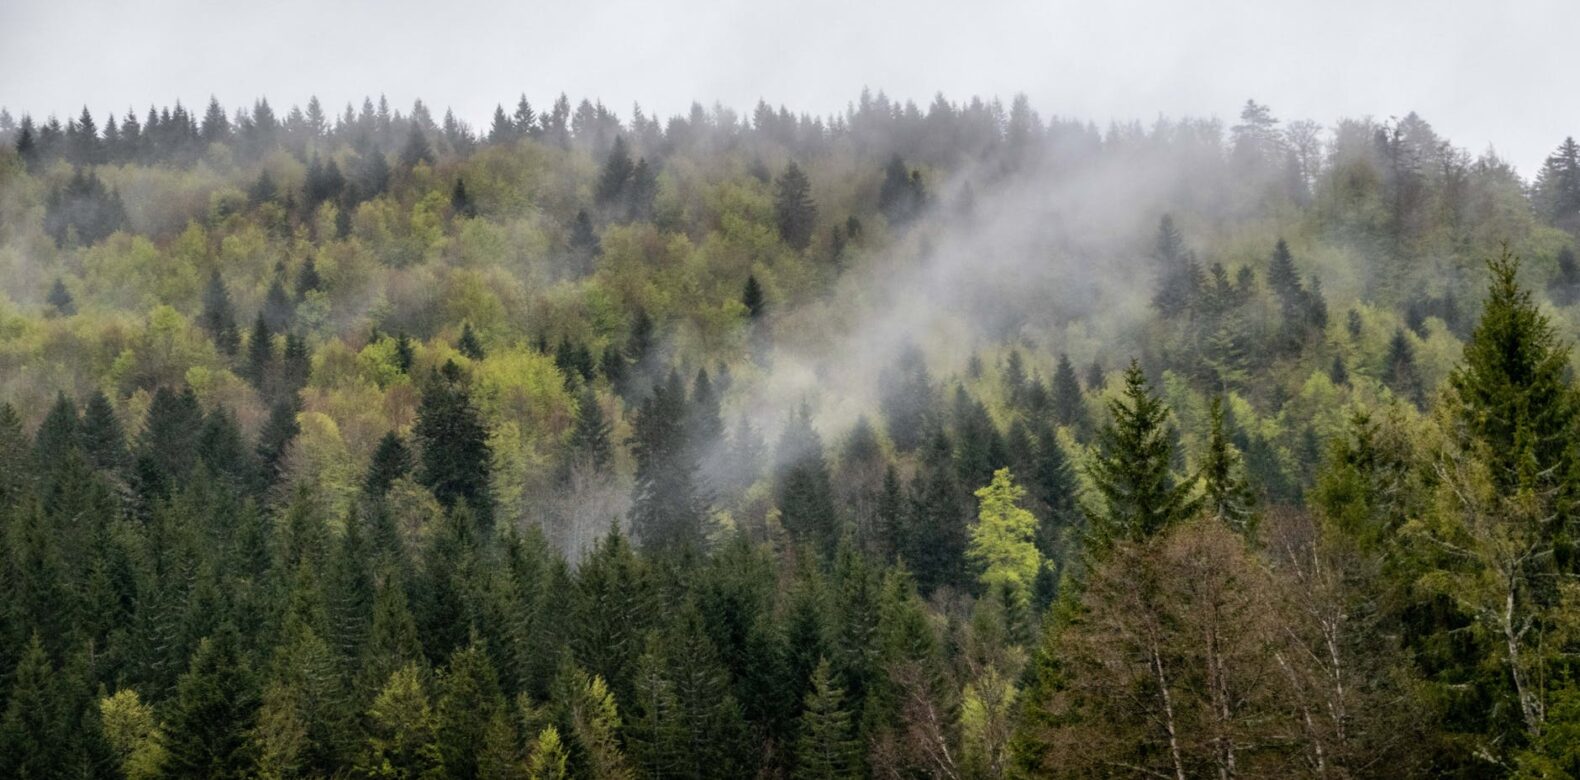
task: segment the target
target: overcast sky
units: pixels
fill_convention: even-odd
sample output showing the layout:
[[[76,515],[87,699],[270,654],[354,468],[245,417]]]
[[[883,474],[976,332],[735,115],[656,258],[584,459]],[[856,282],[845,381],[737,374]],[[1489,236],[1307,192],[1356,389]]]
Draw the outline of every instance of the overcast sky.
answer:
[[[625,117],[634,101],[663,116],[684,111],[694,99],[748,110],[759,99],[822,115],[841,109],[865,86],[925,104],[939,90],[952,98],[1028,93],[1039,112],[1106,121],[1188,115],[1233,119],[1247,97],[1269,104],[1280,119],[1399,116],[1414,109],[1457,144],[1478,153],[1491,145],[1528,175],[1565,135],[1580,134],[1580,95],[1575,88],[1580,0],[1046,0],[1042,2],[803,0],[794,1],[653,0],[526,2],[375,0],[0,0],[0,104],[15,113],[72,115],[86,103],[97,115],[176,100],[199,106],[213,93],[229,108],[265,95],[280,111],[316,93],[330,108],[383,92],[403,111],[417,97],[483,125],[495,104],[524,93],[538,106],[560,93],[600,98]]]

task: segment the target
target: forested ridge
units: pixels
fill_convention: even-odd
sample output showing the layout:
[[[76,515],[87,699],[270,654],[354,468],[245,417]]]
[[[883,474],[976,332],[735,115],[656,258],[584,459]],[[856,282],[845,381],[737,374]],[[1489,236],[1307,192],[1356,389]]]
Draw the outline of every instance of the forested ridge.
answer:
[[[668,120],[567,99],[501,104],[486,129],[369,99],[359,107],[173,107],[60,119],[0,114],[0,777],[503,777],[507,778],[1580,777],[1580,396],[1572,363],[1580,317],[1580,145],[1566,138],[1529,180],[1495,155],[1460,150],[1419,117],[1286,122],[1252,101],[1234,123],[1184,118],[1106,126],[1038,114],[1024,98],[914,104],[866,93],[836,116],[700,107]]]

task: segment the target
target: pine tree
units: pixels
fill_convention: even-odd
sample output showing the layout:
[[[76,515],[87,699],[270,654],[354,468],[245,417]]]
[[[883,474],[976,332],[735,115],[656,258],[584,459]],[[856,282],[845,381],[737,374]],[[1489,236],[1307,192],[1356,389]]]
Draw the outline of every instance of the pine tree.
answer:
[[[626,218],[630,221],[643,221],[652,218],[658,187],[658,180],[652,167],[645,158],[639,158],[631,173],[626,189]]]
[[[574,220],[568,240],[568,245],[577,264],[578,273],[584,275],[593,271],[593,261],[602,251],[599,239],[587,210],[579,210]]]
[[[412,168],[421,163],[427,163],[431,165],[434,161],[434,156],[432,146],[423,130],[417,123],[413,123],[409,130],[406,142],[402,148],[400,156],[400,164],[407,168]]]
[[[248,340],[246,362],[241,372],[246,380],[262,393],[269,391],[274,371],[274,354],[272,334],[264,315],[260,313],[256,320]]]
[[[1015,483],[1008,468],[1000,468],[994,472],[991,483],[975,491],[980,506],[978,521],[971,529],[971,540],[967,556],[980,567],[979,580],[990,591],[1000,589],[1024,603],[1029,602],[1033,587],[1044,565],[1043,557],[1036,544],[1038,525],[1036,517],[1020,505],[1028,491]]]
[[[928,438],[922,452],[920,469],[912,481],[905,530],[897,541],[902,558],[915,574],[918,587],[925,593],[947,585],[965,585],[966,579],[964,564],[968,541],[969,515],[948,436],[941,430],[935,430]]]
[[[567,766],[569,757],[558,731],[552,724],[544,727],[533,741],[527,766],[527,777],[531,780],[565,780],[570,777]]]
[[[897,451],[905,453],[915,449],[927,438],[925,425],[932,401],[932,387],[924,356],[914,345],[907,345],[901,352],[894,365],[882,373],[879,378],[880,405],[884,415],[887,432]]]
[[[1241,457],[1230,442],[1225,426],[1225,416],[1222,396],[1215,396],[1212,401],[1210,409],[1211,426],[1207,451],[1201,470],[1204,491],[1203,502],[1208,515],[1245,536],[1253,536],[1255,531],[1254,494],[1247,478]]]
[[[798,780],[841,780],[862,776],[860,743],[855,739],[851,714],[843,709],[844,691],[834,682],[828,661],[822,658],[813,674],[810,691],[806,696],[796,748],[796,764],[792,777]]]
[[[284,470],[287,465],[285,457],[291,444],[301,430],[297,421],[297,404],[292,400],[281,400],[272,405],[268,418],[260,432],[256,452],[258,471],[255,488],[260,494],[266,492],[284,476]]]
[[[268,289],[261,315],[270,333],[283,333],[289,331],[293,322],[295,311],[295,304],[285,289],[283,281],[283,268],[282,266]]]
[[[613,448],[610,438],[610,426],[605,418],[596,394],[591,388],[584,388],[578,400],[576,423],[569,439],[567,464],[573,467],[578,466],[588,469],[595,474],[605,474],[613,461]]]
[[[1177,480],[1171,469],[1176,457],[1175,431],[1168,422],[1169,410],[1158,397],[1152,394],[1138,362],[1132,361],[1124,376],[1125,386],[1123,398],[1109,402],[1110,420],[1099,433],[1099,452],[1090,465],[1090,476],[1100,502],[1089,510],[1091,531],[1100,546],[1114,541],[1146,539],[1194,514],[1199,500],[1192,496],[1192,483]]]
[[[57,397],[35,435],[34,456],[39,474],[57,468],[73,451],[80,451],[79,419],[75,404],[62,391]]]
[[[809,180],[798,165],[792,161],[776,181],[775,196],[775,206],[776,222],[781,239],[795,251],[802,251],[809,245],[814,231],[817,212],[816,206],[811,197]]]

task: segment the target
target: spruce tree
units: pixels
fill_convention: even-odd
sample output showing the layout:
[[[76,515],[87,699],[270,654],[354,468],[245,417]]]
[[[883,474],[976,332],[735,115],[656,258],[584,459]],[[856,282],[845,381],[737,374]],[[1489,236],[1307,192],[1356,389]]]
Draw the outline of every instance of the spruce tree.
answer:
[[[53,283],[46,299],[57,315],[68,318],[76,313],[76,308],[74,300],[61,278],[57,277]]]
[[[1098,434],[1099,452],[1091,462],[1090,476],[1099,501],[1089,509],[1091,532],[1099,545],[1121,540],[1146,539],[1192,515],[1198,504],[1190,482],[1177,479],[1172,466],[1176,458],[1174,427],[1168,423],[1169,411],[1160,398],[1152,394],[1139,363],[1133,360],[1124,375],[1124,396],[1109,403],[1110,420]]]
[[[809,406],[803,403],[798,411],[789,416],[776,453],[778,479],[776,483],[776,501],[780,510],[781,522],[794,539],[825,555],[831,554],[839,537],[839,521],[834,503],[832,486],[820,436],[812,426]]]
[[[1414,347],[1402,327],[1395,332],[1391,339],[1385,356],[1383,381],[1386,386],[1399,396],[1411,403],[1419,409],[1425,407],[1426,400],[1424,384],[1416,365]]]
[[[81,428],[81,443],[84,455],[92,466],[104,471],[118,472],[128,465],[128,452],[124,430],[108,397],[101,391],[96,391],[89,399],[83,414]]]
[[[478,777],[480,759],[484,754],[491,721],[505,709],[505,703],[499,690],[497,675],[483,647],[475,641],[450,656],[448,665],[439,677],[439,691],[435,713],[437,750],[446,776],[457,778]]]
[[[481,343],[469,322],[463,324],[462,332],[457,342],[457,350],[469,359],[475,361],[485,360],[486,354]]]
[[[222,354],[235,357],[240,349],[240,335],[235,319],[234,309],[225,285],[217,269],[211,273],[203,298],[203,308],[199,322]]]
[[[625,195],[634,167],[624,137],[617,137],[602,170],[595,193],[597,202],[601,207],[608,207],[621,201]]]
[[[451,193],[450,205],[452,214],[459,218],[472,218],[477,216],[477,211],[474,203],[465,186],[464,182],[461,178],[457,178]]]
[[[1491,279],[1481,318],[1465,345],[1463,358],[1447,380],[1452,391],[1450,406],[1460,426],[1456,432],[1464,439],[1482,444],[1495,485],[1504,493],[1527,488],[1543,494],[1556,491],[1563,496],[1563,507],[1576,500],[1580,484],[1575,445],[1580,432],[1580,401],[1570,379],[1569,346],[1561,341],[1556,328],[1518,281],[1520,262],[1506,251],[1488,264]]]
[[[776,222],[781,239],[795,251],[802,251],[809,245],[815,228],[817,209],[811,197],[809,180],[799,166],[792,160],[776,181],[775,194],[775,208]]]
[[[633,424],[633,454],[636,460],[636,476],[631,513],[632,531],[645,548],[699,549],[706,543],[705,512],[707,503],[698,485],[699,460],[688,434],[686,392],[677,373],[672,371],[667,381],[654,387],[651,396],[641,405]]]
[[[845,693],[834,681],[828,660],[824,659],[818,663],[811,680],[811,691],[806,695],[796,748],[796,762],[792,777],[798,780],[842,780],[861,776],[861,745],[855,738],[851,714],[843,708]]]
[[[441,504],[448,508],[462,502],[469,506],[481,528],[491,531],[494,513],[491,483],[491,455],[487,431],[480,413],[472,403],[470,393],[460,376],[459,368],[452,361],[440,372],[435,372],[426,383],[413,432],[420,454],[418,480],[430,489]]]
[[[361,773],[370,777],[399,778],[409,780],[440,776],[443,767],[436,740],[436,721],[431,704],[424,690],[420,671],[415,664],[408,664],[391,674],[377,695],[367,713],[367,737],[365,747],[357,763]]]
[[[368,469],[363,481],[363,489],[370,496],[381,498],[387,493],[391,485],[397,480],[408,475],[412,467],[411,455],[402,438],[395,431],[388,431],[380,440],[370,461]]]
[[[200,641],[192,657],[188,671],[181,676],[167,722],[168,770],[175,777],[242,778],[251,776],[253,759],[248,735],[256,717],[258,700],[249,666],[242,656],[234,629],[227,628]]]
[[[1203,485],[1203,503],[1208,515],[1245,536],[1253,536],[1255,531],[1254,494],[1247,478],[1241,457],[1229,440],[1229,435],[1225,428],[1225,416],[1222,396],[1215,396],[1211,402],[1210,413],[1211,427],[1209,433],[1207,452],[1201,470]]]

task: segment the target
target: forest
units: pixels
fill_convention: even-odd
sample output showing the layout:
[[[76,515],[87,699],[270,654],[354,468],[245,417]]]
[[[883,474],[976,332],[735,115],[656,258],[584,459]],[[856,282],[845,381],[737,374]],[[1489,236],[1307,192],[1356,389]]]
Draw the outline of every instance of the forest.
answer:
[[[19,778],[1040,778],[1045,777],[1580,778],[1580,352],[1580,143],[1564,138],[1533,176],[1443,139],[1422,116],[1289,121],[1251,100],[1233,122],[1188,117],[1106,125],[1038,112],[1025,97],[907,102],[864,91],[841,113],[818,117],[760,103],[747,115],[717,104],[665,119],[588,100],[502,101],[486,127],[369,97],[358,105],[160,107],[61,119],[0,111],[0,773]]]

